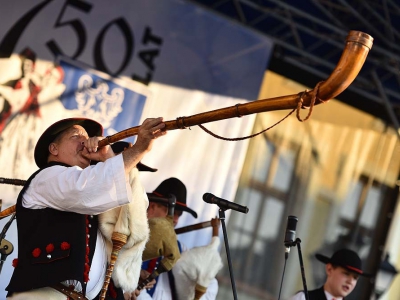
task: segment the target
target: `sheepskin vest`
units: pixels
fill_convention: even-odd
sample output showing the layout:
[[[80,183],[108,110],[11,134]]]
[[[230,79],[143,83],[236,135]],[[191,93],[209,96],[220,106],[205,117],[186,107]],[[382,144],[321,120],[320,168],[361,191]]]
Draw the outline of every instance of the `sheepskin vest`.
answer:
[[[45,168],[56,165],[69,166],[64,164],[56,163],[52,163],[34,173],[28,180],[18,196],[16,207],[16,215],[18,235],[18,257],[17,262],[13,264],[15,268],[10,282],[6,289],[10,295],[14,292],[20,292],[49,286],[67,280],[78,280],[82,286],[82,294],[86,294],[86,284],[96,243],[98,224],[97,217],[70,212],[60,211],[52,208],[38,209],[30,209],[22,207],[22,197],[34,177]]]

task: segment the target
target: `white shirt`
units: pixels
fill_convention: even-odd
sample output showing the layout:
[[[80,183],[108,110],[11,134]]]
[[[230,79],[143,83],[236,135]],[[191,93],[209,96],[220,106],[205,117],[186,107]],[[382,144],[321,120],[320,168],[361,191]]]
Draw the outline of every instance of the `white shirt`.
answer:
[[[56,166],[47,168],[38,173],[32,181],[23,198],[23,206],[32,209],[41,209],[49,207],[62,211],[67,211],[82,214],[92,214],[96,215],[111,209],[131,202],[132,194],[128,176],[126,178],[122,155],[118,155],[103,162],[83,169],[77,166],[72,167]]]
[[[299,292],[287,300],[306,300],[305,295],[303,291],[302,291],[300,292]],[[324,291],[326,298],[326,299],[330,300],[334,299],[337,300],[341,300],[344,298],[340,297],[341,298],[334,297],[328,292],[324,290]]]
[[[83,169],[77,166],[73,167],[55,166],[47,168],[38,173],[31,182],[27,190],[23,196],[22,204],[25,208],[36,209],[43,209],[48,207],[62,211],[67,211],[81,214],[96,215],[105,211],[131,202],[132,200],[132,192],[129,180],[125,175],[125,170],[122,155],[118,155],[103,162]],[[96,246],[89,275],[90,280],[88,281],[86,295],[88,299],[93,299],[100,291],[103,285],[105,275],[107,266],[107,257],[104,239],[99,230],[97,236]],[[75,287],[79,291],[81,290],[80,283]]]

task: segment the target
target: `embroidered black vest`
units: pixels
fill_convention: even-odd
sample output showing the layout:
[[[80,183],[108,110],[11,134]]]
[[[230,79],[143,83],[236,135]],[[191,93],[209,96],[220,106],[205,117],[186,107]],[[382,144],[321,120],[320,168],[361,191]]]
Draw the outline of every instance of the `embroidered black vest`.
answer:
[[[309,296],[309,300],[327,300],[323,287],[318,288],[320,289],[313,290],[308,292]],[[345,298],[342,299],[345,300]]]
[[[16,207],[16,216],[18,235],[18,261],[9,284],[6,289],[9,296],[14,292],[20,292],[49,286],[67,280],[76,280],[81,283],[84,296],[85,294],[88,275],[96,243],[98,224],[97,217],[70,212],[65,212],[50,208],[40,209],[30,209],[22,207],[22,197],[32,180],[43,168],[34,173],[28,180],[18,196]],[[69,166],[64,164],[52,163],[44,168],[56,165]]]
[[[308,291],[309,299],[310,300],[327,300],[326,296],[324,292],[324,288],[322,287],[316,290]]]

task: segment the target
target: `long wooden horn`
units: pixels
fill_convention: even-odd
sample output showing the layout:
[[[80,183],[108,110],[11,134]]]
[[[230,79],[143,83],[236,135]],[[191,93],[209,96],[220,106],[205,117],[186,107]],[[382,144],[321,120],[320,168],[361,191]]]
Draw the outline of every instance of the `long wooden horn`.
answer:
[[[0,220],[11,215],[16,212],[16,206],[14,205],[2,211],[0,211]],[[0,207],[1,209],[1,205]]]
[[[26,180],[16,179],[6,178],[0,177],[0,184],[8,184],[20,186],[24,186],[26,182]]]
[[[167,125],[164,130],[169,130],[182,129],[193,126],[225,119],[263,112],[278,110],[293,109],[297,107],[300,96],[303,100],[303,108],[310,105],[313,95],[317,92],[316,97],[322,101],[326,101],[336,97],[350,85],[359,73],[373,44],[373,38],[368,34],[358,31],[350,31],[346,39],[346,45],[337,66],[327,80],[320,85],[317,91],[312,90],[292,95],[264,99],[202,113],[186,117],[180,117],[175,120],[163,122]],[[113,135],[107,137],[99,142],[99,146],[101,147],[138,134],[139,125],[119,132]]]

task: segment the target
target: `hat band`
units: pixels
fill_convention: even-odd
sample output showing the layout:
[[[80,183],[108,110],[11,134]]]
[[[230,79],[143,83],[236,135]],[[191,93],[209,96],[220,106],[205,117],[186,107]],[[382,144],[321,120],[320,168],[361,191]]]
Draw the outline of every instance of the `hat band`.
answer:
[[[188,206],[184,203],[177,201],[176,202],[176,206],[177,204],[181,206],[187,207]],[[160,193],[159,193],[155,191],[153,191],[153,195],[154,194],[160,197],[166,197]]]
[[[346,265],[346,269],[347,268],[356,272],[360,274],[363,274],[363,271],[357,268],[350,266]]]
[[[178,201],[175,203],[181,206],[187,207],[188,206],[184,203]]]
[[[155,191],[153,191],[153,195],[154,194],[160,197],[164,197],[164,195],[162,195],[162,194]]]

